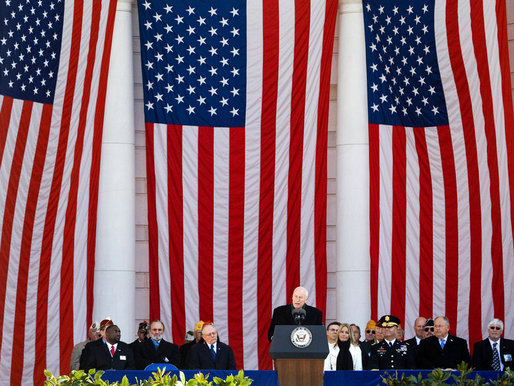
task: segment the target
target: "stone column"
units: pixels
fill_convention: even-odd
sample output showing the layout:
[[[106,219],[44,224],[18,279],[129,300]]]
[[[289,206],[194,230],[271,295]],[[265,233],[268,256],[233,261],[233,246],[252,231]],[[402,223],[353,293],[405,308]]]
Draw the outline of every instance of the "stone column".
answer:
[[[370,316],[369,205],[369,149],[368,136],[365,45],[362,0],[339,0],[339,26],[337,104],[337,253],[337,317],[339,321],[356,323],[363,329]]]
[[[134,335],[136,329],[135,322],[135,166],[133,62],[132,0],[118,0],[113,35],[106,100],[101,159],[98,208],[97,234],[93,318],[98,321],[109,315],[122,331],[122,340],[127,341]]]

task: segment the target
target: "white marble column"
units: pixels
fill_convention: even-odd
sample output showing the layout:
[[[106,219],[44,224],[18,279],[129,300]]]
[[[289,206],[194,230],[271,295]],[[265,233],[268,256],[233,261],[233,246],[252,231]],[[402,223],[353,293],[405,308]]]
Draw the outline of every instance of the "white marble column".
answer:
[[[370,276],[369,253],[369,174],[366,77],[365,60],[365,45],[362,4],[361,0],[339,0],[339,26],[337,104],[337,311],[337,320],[344,322],[353,322],[364,328],[370,315]]]
[[[113,35],[107,92],[102,145],[98,210],[93,319],[99,321],[108,316],[119,326],[122,332],[122,340],[129,341],[137,328],[135,324],[135,168],[133,64],[132,0],[118,0]]]

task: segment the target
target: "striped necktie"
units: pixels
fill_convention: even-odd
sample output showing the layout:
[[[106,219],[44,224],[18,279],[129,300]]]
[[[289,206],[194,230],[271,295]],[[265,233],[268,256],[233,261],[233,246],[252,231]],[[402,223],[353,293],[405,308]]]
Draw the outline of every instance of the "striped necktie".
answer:
[[[492,366],[495,371],[500,371],[501,369],[500,360],[497,348],[498,343],[494,342],[493,345],[493,357]]]

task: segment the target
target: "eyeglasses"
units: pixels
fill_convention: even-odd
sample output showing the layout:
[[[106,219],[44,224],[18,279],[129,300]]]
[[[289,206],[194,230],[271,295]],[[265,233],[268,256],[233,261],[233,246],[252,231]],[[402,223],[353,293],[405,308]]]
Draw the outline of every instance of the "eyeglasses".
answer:
[[[489,328],[493,330],[500,330],[502,329],[498,326],[490,326]]]
[[[368,334],[372,333],[370,334],[375,334],[375,330],[366,330],[366,333]]]
[[[424,330],[426,332],[430,331],[432,332],[434,331],[434,327],[425,327]]]
[[[208,336],[213,336],[217,335],[217,332],[212,332],[207,334],[205,333],[201,334],[203,335]]]

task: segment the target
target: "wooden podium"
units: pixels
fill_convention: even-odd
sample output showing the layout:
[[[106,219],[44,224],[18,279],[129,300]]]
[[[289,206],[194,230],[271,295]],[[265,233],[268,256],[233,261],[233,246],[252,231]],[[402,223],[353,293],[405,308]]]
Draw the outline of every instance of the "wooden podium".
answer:
[[[270,348],[270,356],[274,359],[274,363],[278,376],[280,386],[306,386],[317,385],[322,386],[323,382],[324,361],[329,352],[326,331],[324,326],[320,325],[313,326],[281,325],[275,327],[273,339]],[[300,330],[300,343],[293,336],[293,331],[298,327],[303,327],[308,330],[307,334]],[[311,334],[310,344],[304,345],[308,337],[301,341],[304,336]]]

